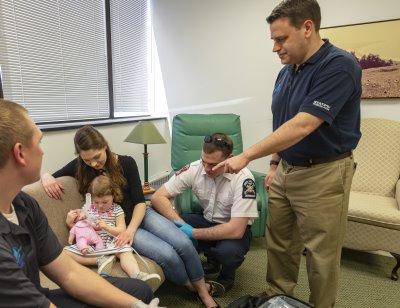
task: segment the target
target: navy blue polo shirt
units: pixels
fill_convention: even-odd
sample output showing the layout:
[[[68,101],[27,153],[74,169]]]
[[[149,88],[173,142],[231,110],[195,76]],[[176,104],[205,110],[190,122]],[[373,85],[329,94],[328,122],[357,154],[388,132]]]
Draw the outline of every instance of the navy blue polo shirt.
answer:
[[[360,127],[361,68],[353,55],[332,45],[327,39],[317,52],[295,70],[295,65],[287,65],[280,71],[275,84],[272,101],[273,127],[274,131],[283,124],[294,117],[298,112],[306,112],[324,120],[320,127],[296,144],[278,153],[281,158],[291,163],[298,163],[307,161],[311,159],[333,157],[352,150],[356,147],[361,136]]]

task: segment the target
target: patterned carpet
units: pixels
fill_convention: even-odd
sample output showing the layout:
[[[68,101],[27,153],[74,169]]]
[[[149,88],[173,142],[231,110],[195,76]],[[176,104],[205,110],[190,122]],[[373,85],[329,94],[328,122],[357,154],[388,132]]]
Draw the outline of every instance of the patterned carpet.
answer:
[[[336,307],[360,308],[364,307],[385,308],[400,308],[400,281],[393,281],[389,279],[391,270],[395,263],[393,258],[345,249],[343,252],[341,271],[340,288]],[[247,255],[246,259],[238,271],[234,288],[222,297],[217,299],[221,307],[225,307],[236,298],[246,294],[257,294],[263,291],[265,284],[266,262],[265,238],[253,239],[251,249]],[[162,306],[173,307],[201,307],[194,296],[182,287],[178,287],[166,281],[155,294],[160,298]],[[305,259],[303,256],[300,271],[298,287],[296,289],[296,296],[301,299],[307,301],[309,295],[306,268],[305,265]]]

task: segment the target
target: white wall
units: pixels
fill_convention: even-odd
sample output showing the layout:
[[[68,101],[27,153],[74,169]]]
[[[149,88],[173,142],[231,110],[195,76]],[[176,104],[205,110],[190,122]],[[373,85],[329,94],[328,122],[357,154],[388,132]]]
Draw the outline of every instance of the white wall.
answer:
[[[75,158],[73,142],[74,135],[76,130],[63,130],[65,131],[44,132],[44,136],[42,140],[42,147],[45,154],[43,159],[42,172],[53,172],[62,167],[71,160]],[[118,154],[123,154],[133,156],[138,164],[139,172],[143,182],[144,173],[143,168],[143,145],[123,142],[135,125],[137,123],[118,124],[96,127],[106,138],[112,150]],[[169,129],[166,120],[153,120],[160,132],[168,142],[167,144],[153,145],[148,145],[149,159],[149,177],[150,179],[162,171],[166,171],[170,170],[170,144]]]
[[[269,37],[269,31],[265,18],[279,1],[256,0],[153,0],[154,30],[166,92],[166,96],[171,116],[180,113],[236,113],[241,115],[244,146],[248,147],[271,132],[272,124],[272,116],[270,111],[271,97],[274,82],[281,65],[276,55],[272,53],[272,43]],[[319,0],[322,11],[322,26],[331,26],[390,19],[400,18],[400,1],[396,0],[367,1],[359,0]],[[400,120],[400,99],[362,102],[362,117],[382,117]],[[266,172],[267,159],[263,158],[252,163],[252,169]]]
[[[281,67],[279,60],[271,51],[272,47],[265,18],[279,1],[259,0],[153,0],[155,35],[165,87],[167,101],[172,115],[182,112],[193,113],[236,113],[241,115],[244,144],[246,148],[271,132],[272,116],[270,111],[271,95],[276,75]],[[396,0],[367,1],[359,0],[320,0],[322,11],[322,26],[329,26],[400,18],[400,1]],[[45,154],[42,171],[54,171],[74,158],[73,137],[75,130],[53,132],[45,132],[42,144]],[[122,142],[135,124],[120,124],[98,127],[109,141],[112,148],[116,153],[132,155],[137,161],[143,180],[143,169],[142,146]],[[390,100],[364,101],[362,105],[362,117],[381,117],[400,120],[400,99]],[[150,145],[149,178],[170,168],[170,143],[163,145]],[[267,158],[252,162],[252,169],[265,171],[267,164]],[[165,136],[169,138],[167,124],[161,120],[155,122]],[[394,34],[393,39],[398,39]]]
[[[272,7],[268,1],[224,0],[184,0],[154,0],[153,5],[155,34],[168,104],[171,116],[180,113],[235,113],[241,116],[244,147],[248,147],[271,131],[270,95],[276,75],[280,68],[280,63],[273,59],[269,42],[265,19],[266,12]],[[253,162],[253,168],[265,172],[266,158]]]

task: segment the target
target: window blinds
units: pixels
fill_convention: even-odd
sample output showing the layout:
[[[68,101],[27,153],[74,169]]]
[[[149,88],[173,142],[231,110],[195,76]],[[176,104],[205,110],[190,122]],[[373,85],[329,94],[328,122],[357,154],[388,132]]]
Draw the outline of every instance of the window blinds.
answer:
[[[85,119],[109,118],[108,80],[107,69],[106,44],[105,7],[104,1],[92,0],[60,0],[56,1],[48,0],[37,1],[33,0],[0,0],[0,65],[4,98],[19,102],[24,105],[37,123],[67,121]]]
[[[150,98],[149,93],[152,84],[151,45],[151,16],[149,0],[133,0],[129,1],[119,0],[110,0],[111,22],[111,31],[113,75],[114,113],[116,117],[125,116],[144,115],[149,114],[149,102]]]

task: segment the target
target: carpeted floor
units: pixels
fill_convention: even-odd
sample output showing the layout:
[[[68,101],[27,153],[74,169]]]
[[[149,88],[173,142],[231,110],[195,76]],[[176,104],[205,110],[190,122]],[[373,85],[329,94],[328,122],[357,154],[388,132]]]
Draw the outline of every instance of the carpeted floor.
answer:
[[[383,308],[400,308],[400,281],[393,281],[389,279],[391,270],[395,263],[393,258],[345,249],[342,256],[340,287],[336,307],[362,308],[366,307]],[[265,285],[266,261],[265,238],[253,239],[251,249],[247,255],[246,259],[238,271],[236,276],[235,287],[217,300],[222,307],[226,307],[231,302],[235,299],[243,295],[248,294],[254,295],[262,292]],[[160,298],[162,306],[173,307],[201,307],[194,296],[182,287],[178,287],[166,281],[155,294]],[[300,270],[299,281],[296,291],[296,296],[301,299],[307,301],[309,295],[306,268],[305,267],[305,259],[303,256]]]

